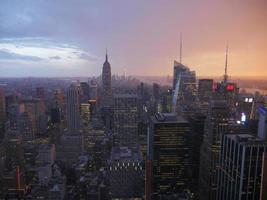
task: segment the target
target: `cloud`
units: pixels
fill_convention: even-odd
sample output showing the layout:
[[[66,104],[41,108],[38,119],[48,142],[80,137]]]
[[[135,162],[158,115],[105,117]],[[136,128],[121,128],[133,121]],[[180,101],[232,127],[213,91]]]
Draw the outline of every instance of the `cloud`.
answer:
[[[39,62],[37,61],[42,61],[43,59],[37,56],[35,56],[23,55],[11,52],[9,52],[5,49],[1,49],[0,52],[0,60],[17,60],[30,61]]]
[[[82,59],[90,61],[96,61],[97,60],[96,57],[90,55],[86,53],[81,53],[79,56],[80,59]]]
[[[69,76],[90,73],[89,74],[99,73],[96,62],[97,64],[98,59],[95,55],[79,47],[72,44],[66,43],[62,43],[48,38],[34,37],[28,37],[26,38],[8,38],[0,39],[0,74],[6,76],[13,74],[17,76],[22,76],[26,74],[35,76],[58,75],[67,75]]]
[[[93,62],[97,61],[97,57],[90,53],[74,45],[69,44],[65,43],[60,43],[50,39],[42,38],[35,38],[8,38],[0,39],[0,45],[2,48],[1,59],[12,60],[22,60],[37,61],[48,62],[52,60],[60,61],[62,65],[74,62],[76,63]]]
[[[60,60],[62,58],[59,56],[53,56],[48,58],[51,58],[49,59],[56,60]]]

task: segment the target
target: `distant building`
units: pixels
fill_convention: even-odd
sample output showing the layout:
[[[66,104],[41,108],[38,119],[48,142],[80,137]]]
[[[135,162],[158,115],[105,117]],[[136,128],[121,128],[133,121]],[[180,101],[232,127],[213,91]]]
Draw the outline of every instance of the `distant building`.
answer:
[[[81,103],[88,103],[90,90],[89,89],[89,84],[86,82],[81,82],[80,85],[82,93],[81,96]]]
[[[36,97],[44,101],[45,99],[45,88],[43,87],[37,87],[36,90]]]
[[[60,109],[58,108],[53,108],[50,110],[51,122],[53,124],[60,124],[61,120],[61,116]]]
[[[174,61],[174,66],[173,70],[174,68],[173,75],[173,91],[175,90],[176,86],[180,76],[181,76],[182,73],[188,70],[188,68],[182,64],[176,61]]]
[[[116,94],[114,97],[114,132],[115,142],[117,145],[126,146],[136,146],[137,142],[138,124],[138,99],[136,94]]]
[[[5,97],[4,92],[0,87],[0,142],[4,137],[4,125],[6,118],[6,110]]]
[[[25,99],[20,101],[20,113],[26,112],[27,113],[32,125],[32,128],[34,135],[42,133],[46,129],[45,124],[46,126],[45,109],[43,102],[40,99],[36,98],[34,99]]]
[[[90,104],[88,103],[81,103],[80,107],[81,113],[80,120],[81,118],[81,124],[84,128],[88,128],[90,117]]]
[[[79,156],[83,153],[84,149],[84,138],[82,134],[78,132],[72,132],[74,133],[67,131],[69,132],[64,133],[62,137],[61,138],[60,145],[57,145],[56,150],[56,156],[57,160],[60,160],[65,162],[69,164],[71,164],[77,161]]]
[[[66,103],[67,111],[67,127],[69,131],[78,131],[80,128],[80,103],[78,90],[76,86],[75,85],[71,85],[68,90],[67,93],[67,105]]]
[[[108,61],[108,56],[106,53],[106,59],[103,65],[102,74],[102,91],[103,89],[102,98],[102,107],[107,107],[111,106],[112,102],[112,94],[111,77],[111,67],[109,62]]]
[[[176,194],[182,191],[188,187],[189,179],[190,179],[189,174],[190,167],[189,156],[190,151],[189,146],[190,126],[189,122],[182,117],[172,113],[165,113],[161,114],[157,114],[151,118],[151,123],[149,129],[149,148],[148,157],[151,161],[152,173],[151,182],[152,180],[152,199],[160,199],[164,197],[164,195],[169,195]],[[150,168],[145,170],[151,170]]]
[[[110,190],[110,194],[112,199],[134,199],[141,200],[144,194],[144,168],[142,163],[141,156],[139,152],[134,152],[133,150],[126,147],[114,147],[111,153],[111,157],[109,163]]]
[[[21,134],[24,141],[33,141],[35,138],[35,134],[33,124],[29,114],[26,112],[24,112],[19,115],[18,124],[18,129],[20,133]]]
[[[191,71],[190,69],[182,64],[175,61],[174,64],[173,88],[173,96],[172,111],[182,113],[186,115],[190,115],[190,114],[194,109],[194,103],[196,96],[196,75],[195,71]]]
[[[110,131],[112,128],[112,102],[113,104],[112,95],[111,76],[111,67],[109,62],[108,61],[108,56],[106,52],[106,59],[103,65],[102,74],[102,87],[101,110],[102,118],[103,118],[106,130],[106,131]]]
[[[210,101],[208,100],[212,97],[213,87],[213,79],[200,79],[198,82],[198,96],[201,101]]]
[[[90,81],[89,90],[89,96],[90,98],[88,99],[93,100],[97,101],[98,99],[98,90],[97,83],[93,80]]]

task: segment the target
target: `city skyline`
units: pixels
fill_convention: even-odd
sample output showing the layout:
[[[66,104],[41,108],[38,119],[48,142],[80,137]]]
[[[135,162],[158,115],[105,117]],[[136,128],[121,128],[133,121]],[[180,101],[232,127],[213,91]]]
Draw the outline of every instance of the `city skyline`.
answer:
[[[153,1],[134,1],[128,2],[116,0],[111,2],[88,1],[78,1],[74,3],[70,1],[58,2],[38,1],[1,1],[0,16],[0,71],[1,77],[33,76],[42,77],[77,76],[97,76],[101,74],[102,67],[105,54],[105,47],[109,52],[109,59],[113,68],[112,73],[122,75],[126,71],[127,75],[163,76],[172,74],[173,60],[179,60],[179,47],[180,33],[183,33],[183,64],[188,65],[191,69],[196,71],[198,76],[220,76],[224,74],[225,47],[228,41],[229,47],[229,76],[256,76],[267,77],[267,59],[264,55],[267,51],[267,29],[265,25],[267,17],[267,5],[265,1],[258,0],[252,3],[247,1],[239,2],[214,2],[207,0],[199,2],[193,1],[175,1],[167,3],[161,0]]]

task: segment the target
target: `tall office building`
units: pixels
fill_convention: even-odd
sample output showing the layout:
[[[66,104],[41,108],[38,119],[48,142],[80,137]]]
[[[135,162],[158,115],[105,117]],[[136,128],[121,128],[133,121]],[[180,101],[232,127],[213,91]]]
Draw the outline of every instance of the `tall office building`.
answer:
[[[97,101],[98,99],[98,88],[97,84],[95,80],[91,80],[89,86],[89,96],[90,98],[88,99]]]
[[[208,101],[212,95],[213,89],[213,79],[200,79],[198,82],[198,94],[199,100],[204,101]]]
[[[129,94],[125,93],[127,94],[116,94],[114,97],[114,130],[115,142],[117,145],[124,146],[136,146],[137,142],[138,122],[138,99],[136,94]]]
[[[72,84],[69,88],[67,92],[67,105],[66,103],[67,111],[67,127],[69,131],[78,131],[80,127],[80,106],[79,95],[78,90],[76,86]]]
[[[106,59],[103,65],[102,74],[102,85],[101,112],[102,117],[104,122],[105,128],[105,129],[108,133],[111,129],[112,131],[113,112],[112,107],[113,109],[112,102],[113,104],[112,96],[111,77],[111,67],[109,62],[108,61],[108,56],[106,52]]]
[[[174,66],[173,70],[174,68],[173,75],[173,91],[175,90],[176,86],[180,76],[181,76],[182,73],[188,70],[188,67],[187,67],[180,63],[176,61],[174,61]]]
[[[102,91],[103,89],[102,98],[102,107],[107,107],[111,106],[112,102],[112,95],[111,78],[111,67],[109,62],[108,61],[108,56],[106,52],[106,59],[103,65],[102,74]]]
[[[27,112],[28,114],[29,120],[31,121],[32,125],[33,135],[43,133],[46,127],[45,108],[43,103],[40,99],[34,98],[36,99],[25,99],[20,101],[20,112]]]
[[[234,117],[236,109],[236,104],[238,100],[238,98],[239,88],[238,88],[236,83],[229,82],[228,71],[228,45],[226,48],[225,71],[223,78],[223,81],[220,82],[215,84],[214,87],[213,99],[222,100],[226,101],[228,105],[227,105],[230,109],[229,111],[231,116]]]
[[[80,83],[81,91],[82,94],[81,95],[81,103],[88,103],[89,97],[89,84],[86,82],[82,82]]]
[[[72,163],[75,162],[82,153],[84,149],[84,140],[83,135],[80,131],[80,103],[79,92],[78,87],[72,84],[69,88],[67,92],[67,100],[66,104],[67,112],[67,131],[63,133],[63,134],[60,140],[60,145],[57,145],[57,158],[68,163]]]
[[[190,164],[189,153],[190,152],[189,145],[189,138],[191,130],[189,122],[180,116],[173,113],[159,113],[152,117],[149,129],[149,146],[148,159],[152,161],[151,165],[146,165],[152,167],[152,169],[146,169],[147,171],[151,171],[152,177],[151,176],[152,185],[146,181],[147,187],[152,186],[152,190],[146,188],[147,191],[152,191],[153,195],[145,194],[153,199],[162,199],[166,198],[166,196],[180,193],[181,192],[188,187],[189,177]]]
[[[213,101],[210,105],[207,118],[206,119],[204,127],[204,131],[203,142],[201,146],[200,153],[200,162],[199,185],[199,194],[200,200],[213,200],[216,198],[217,182],[217,177],[218,159],[220,148],[220,141],[221,135],[227,131],[228,127],[229,112],[226,101]]]
[[[90,111],[91,117],[94,117],[95,116],[97,112],[98,100],[98,88],[97,84],[95,80],[91,80],[89,86],[89,97]]]
[[[19,102],[18,97],[14,92],[13,94],[6,96],[5,101],[6,105],[7,117],[9,121],[9,128],[14,130],[17,129],[18,124],[19,110]]]
[[[238,200],[249,199],[260,200],[263,170],[267,166],[264,166],[264,152],[266,155],[267,149],[267,142],[260,138],[253,136],[249,134],[223,134],[221,144],[221,148],[219,160],[218,181],[218,189],[216,197],[216,200],[229,200],[227,199]],[[264,193],[266,193],[266,185]],[[267,195],[262,193],[262,195]]]
[[[196,76],[195,71],[192,71],[187,67],[175,61],[174,64],[173,86],[173,98],[172,111],[175,112],[177,111],[182,113],[185,114],[193,110],[193,107],[196,95]]]
[[[35,134],[32,121],[30,116],[28,112],[24,112],[20,114],[18,120],[18,129],[21,135],[23,140],[26,141],[33,141],[35,138]]]

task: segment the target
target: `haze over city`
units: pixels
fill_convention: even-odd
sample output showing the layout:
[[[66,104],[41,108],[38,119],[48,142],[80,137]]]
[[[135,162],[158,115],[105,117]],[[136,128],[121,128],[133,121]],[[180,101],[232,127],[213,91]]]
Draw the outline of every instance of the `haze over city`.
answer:
[[[11,200],[34,200],[38,199],[53,200],[267,200],[267,13],[267,0],[218,1],[210,0],[37,0],[0,0],[0,199]]]
[[[31,0],[21,1],[2,0],[0,4],[0,77],[19,77],[36,76],[40,77],[69,76],[98,76],[101,72],[101,67],[103,63],[106,48],[108,49],[109,59],[112,66],[112,74],[118,74],[154,76],[163,76],[172,75],[173,59],[179,60],[179,47],[180,33],[182,33],[183,47],[183,63],[196,71],[198,76],[221,76],[224,72],[225,46],[229,43],[229,76],[267,76],[267,28],[266,24],[267,18],[267,2],[263,0],[249,1],[212,1],[208,0],[200,1],[184,1],[144,0],[126,1],[122,0],[104,1],[72,1],[68,0],[62,1],[35,1]]]

